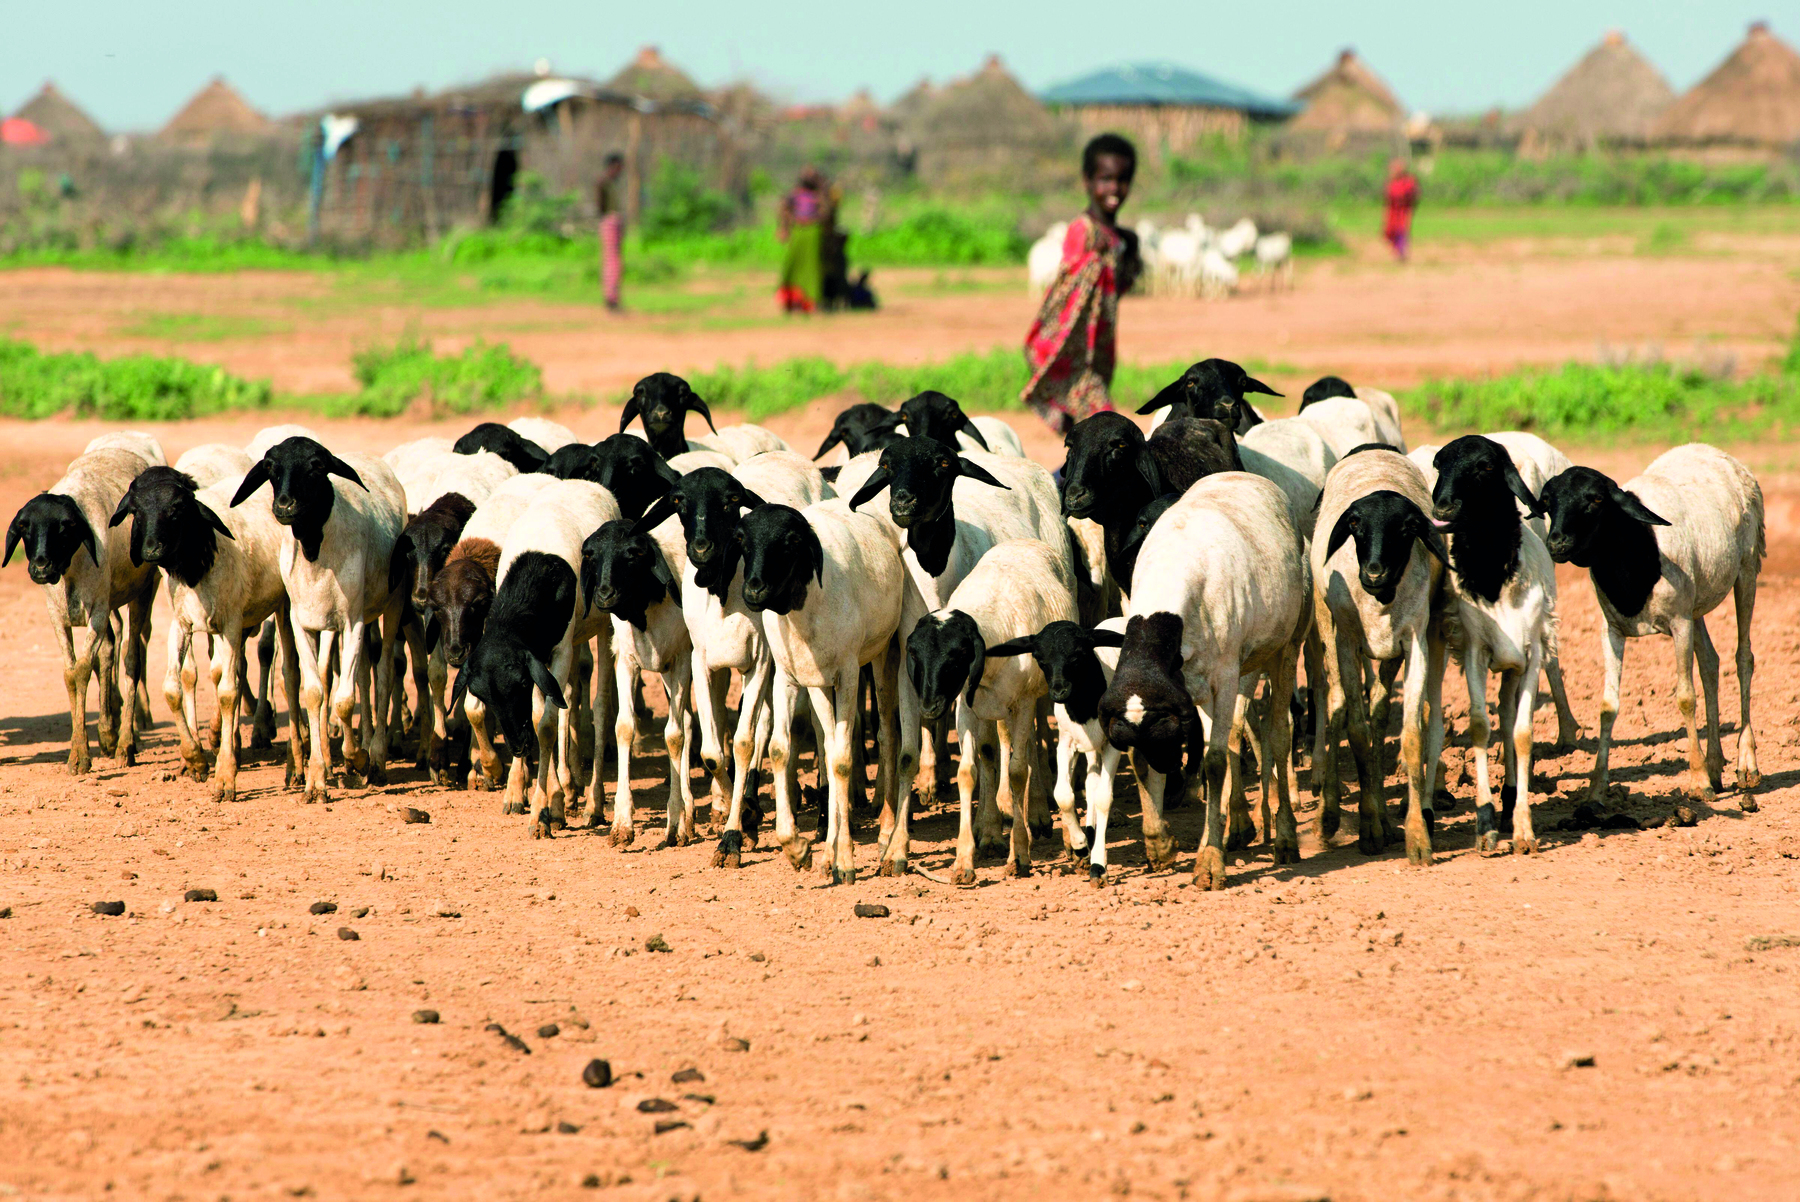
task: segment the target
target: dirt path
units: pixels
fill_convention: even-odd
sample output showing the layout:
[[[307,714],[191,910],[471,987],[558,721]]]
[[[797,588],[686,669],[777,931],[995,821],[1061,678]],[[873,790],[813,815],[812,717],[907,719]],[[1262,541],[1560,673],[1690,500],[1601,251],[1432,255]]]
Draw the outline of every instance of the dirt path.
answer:
[[[760,849],[735,873],[708,868],[712,847],[620,851],[587,832],[539,843],[489,795],[437,790],[396,764],[397,786],[306,808],[280,789],[279,763],[259,752],[228,808],[174,771],[173,735],[159,696],[142,765],[67,777],[61,677],[38,595],[15,564],[0,579],[0,908],[9,970],[0,986],[0,1131],[14,1150],[0,1167],[0,1192],[32,1197],[357,1198],[446,1197],[1067,1198],[1589,1200],[1791,1197],[1796,1168],[1800,949],[1750,941],[1797,934],[1800,664],[1800,479],[1770,476],[1770,563],[1757,613],[1759,751],[1767,780],[1754,816],[1728,796],[1694,829],[1550,835],[1540,858],[1474,857],[1466,784],[1428,872],[1344,846],[1312,847],[1293,869],[1247,852],[1221,895],[1188,887],[1200,815],[1177,812],[1181,872],[1146,876],[1131,785],[1122,785],[1110,854],[1116,883],[1097,892],[1044,847],[1036,876],[1007,881],[988,863],[975,890],[871,878],[834,890]],[[1636,818],[1653,827],[1671,813],[1684,767],[1666,642],[1632,644],[1614,764]],[[92,435],[82,423],[0,426],[0,512],[10,513]],[[1598,702],[1598,615],[1585,580],[1563,574],[1563,657],[1576,712],[1591,731]],[[1565,818],[1592,762],[1587,740],[1576,752],[1539,763],[1559,792],[1538,811],[1545,826]],[[919,825],[915,862],[942,873],[955,835],[954,807],[934,804]],[[428,427],[415,423],[328,425],[332,440],[378,449]],[[195,423],[163,431],[169,449],[248,433],[243,423]],[[666,764],[644,756],[646,827],[658,822]],[[583,1086],[582,1067],[598,1056],[621,1078],[607,1090]],[[818,412],[783,423],[797,445],[818,439]],[[1577,457],[1623,473],[1647,452]],[[124,900],[125,917],[92,914],[97,900]],[[403,825],[401,806],[429,810],[429,825]],[[854,918],[863,901],[888,906],[888,918]],[[188,888],[215,889],[218,903],[183,902]],[[151,680],[164,664],[159,612]]]

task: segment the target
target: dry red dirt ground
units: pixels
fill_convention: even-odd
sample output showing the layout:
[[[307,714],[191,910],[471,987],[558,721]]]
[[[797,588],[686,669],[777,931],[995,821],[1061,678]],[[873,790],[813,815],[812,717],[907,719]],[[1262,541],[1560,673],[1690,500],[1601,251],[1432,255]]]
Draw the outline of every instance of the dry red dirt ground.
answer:
[[[1188,886],[1200,815],[1179,811],[1180,872],[1148,876],[1136,837],[1136,791],[1123,783],[1108,887],[1096,890],[1042,846],[1037,874],[955,890],[918,877],[829,888],[762,849],[735,872],[709,868],[711,847],[618,850],[586,831],[535,843],[493,795],[438,790],[398,763],[395,786],[302,806],[270,753],[252,755],[232,806],[182,777],[161,695],[161,607],[151,666],[156,720],[139,767],[65,775],[63,689],[39,594],[16,564],[0,580],[0,925],[0,1195],[53,1198],[1009,1198],[1617,1200],[1793,1197],[1800,1154],[1799,852],[1800,530],[1793,517],[1800,481],[1770,470],[1770,554],[1756,616],[1762,809],[1746,815],[1728,793],[1692,828],[1666,829],[1684,769],[1667,641],[1631,644],[1614,765],[1644,832],[1554,833],[1538,858],[1473,855],[1466,783],[1427,871],[1338,842],[1279,870],[1259,848],[1242,856],[1222,894]],[[1599,679],[1597,610],[1585,579],[1562,575],[1564,670],[1588,736],[1576,752],[1539,762],[1558,792],[1540,803],[1545,826],[1565,818],[1590,766]],[[0,514],[52,480],[99,426],[64,422],[1,428]],[[954,811],[929,804],[914,861],[941,873],[952,850]],[[376,450],[424,430],[421,423],[329,425],[333,441]],[[162,429],[170,456],[196,441],[247,436],[247,424],[203,423]],[[644,757],[645,826],[658,824],[665,764]],[[808,450],[824,426],[818,406],[779,425]],[[1577,456],[1626,475],[1650,450]],[[591,1059],[609,1060],[616,1083],[589,1089],[581,1074]],[[612,428],[611,411],[575,418],[583,432]],[[854,918],[856,902],[886,905],[887,918]],[[429,825],[402,824],[404,806],[430,811]],[[94,914],[101,900],[124,901],[123,917]],[[192,888],[215,889],[218,902],[183,902]]]

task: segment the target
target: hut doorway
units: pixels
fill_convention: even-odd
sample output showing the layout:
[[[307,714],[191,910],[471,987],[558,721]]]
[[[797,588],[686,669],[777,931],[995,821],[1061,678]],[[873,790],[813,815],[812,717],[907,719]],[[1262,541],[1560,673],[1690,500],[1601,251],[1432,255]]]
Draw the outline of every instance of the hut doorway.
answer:
[[[513,193],[518,169],[518,154],[513,148],[504,148],[496,152],[490,182],[488,217],[490,223],[499,222],[506,203]]]

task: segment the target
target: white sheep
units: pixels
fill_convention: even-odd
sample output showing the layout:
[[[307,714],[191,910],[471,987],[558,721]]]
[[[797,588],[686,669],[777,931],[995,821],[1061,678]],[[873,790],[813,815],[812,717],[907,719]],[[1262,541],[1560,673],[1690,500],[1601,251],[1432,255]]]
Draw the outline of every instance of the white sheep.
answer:
[[[1258,274],[1268,279],[1271,289],[1279,284],[1291,289],[1293,285],[1293,241],[1291,235],[1283,232],[1263,235],[1257,238],[1253,248],[1257,264]]]
[[[167,466],[167,460],[159,440],[150,433],[141,431],[121,431],[96,436],[85,448],[84,453],[108,449],[124,450],[138,455],[145,460],[147,466]]]
[[[1297,527],[1308,539],[1314,535],[1318,500],[1338,456],[1314,426],[1295,418],[1283,418],[1259,423],[1237,437],[1239,456],[1245,470],[1270,480],[1283,490]]]
[[[1255,247],[1258,240],[1258,231],[1254,222],[1248,217],[1243,217],[1228,228],[1218,233],[1213,242],[1214,247],[1227,259],[1233,261],[1250,253]]]
[[[573,431],[559,423],[543,417],[527,415],[516,418],[507,423],[507,428],[551,454],[561,447],[581,440]]]
[[[290,438],[303,437],[324,445],[325,441],[321,436],[309,428],[298,424],[287,423],[263,428],[253,435],[243,448],[253,461],[261,459],[270,448]]]
[[[484,451],[471,455],[449,455],[447,464],[432,474],[428,484],[422,481],[418,490],[408,489],[409,508],[413,513],[423,512],[442,496],[451,493],[460,494],[477,506],[489,497],[501,484],[519,474],[512,464],[494,453]]]
[[[239,446],[222,443],[204,443],[190,448],[176,460],[175,469],[187,475],[201,488],[207,488],[225,477],[240,477],[249,471],[255,460]]]
[[[1293,419],[1311,425],[1322,437],[1337,459],[1341,459],[1358,446],[1385,441],[1377,427],[1374,415],[1369,406],[1357,398],[1340,396],[1318,401],[1303,407]]]

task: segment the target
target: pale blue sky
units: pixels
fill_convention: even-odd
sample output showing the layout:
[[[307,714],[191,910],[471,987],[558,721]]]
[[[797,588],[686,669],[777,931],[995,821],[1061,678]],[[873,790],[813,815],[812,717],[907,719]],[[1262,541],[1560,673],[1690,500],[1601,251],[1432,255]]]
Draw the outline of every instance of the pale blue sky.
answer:
[[[549,58],[558,71],[608,76],[643,44],[652,42],[705,86],[747,77],[786,98],[838,100],[864,84],[888,100],[925,74],[940,79],[968,72],[996,51],[1028,86],[1040,88],[1106,64],[1164,58],[1266,92],[1285,94],[1324,68],[1339,48],[1352,44],[1412,108],[1454,113],[1527,103],[1612,27],[1621,28],[1679,90],[1694,83],[1729,53],[1753,18],[1767,18],[1790,44],[1800,41],[1800,0],[1636,0],[1504,0],[1499,4],[1413,0],[1352,4],[1337,0],[1265,0],[1219,4],[1177,0],[1104,0],[1098,4],[983,5],[954,0],[910,0],[882,5],[806,0],[682,0],[663,4],[542,0],[272,0],[3,0],[0,4],[0,105],[8,112],[50,77],[108,129],[155,129],[215,73],[223,73],[257,106],[275,115],[348,99],[445,86]]]

